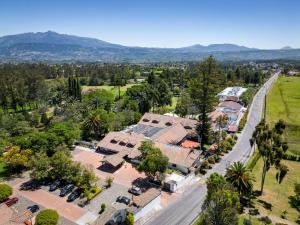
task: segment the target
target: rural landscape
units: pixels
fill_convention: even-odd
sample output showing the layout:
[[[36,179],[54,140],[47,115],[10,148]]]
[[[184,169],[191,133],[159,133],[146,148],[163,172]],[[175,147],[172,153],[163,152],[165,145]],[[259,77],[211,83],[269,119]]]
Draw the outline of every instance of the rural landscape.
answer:
[[[0,225],[244,225],[300,225],[300,44],[296,34],[287,35],[286,27],[295,28],[300,22],[295,16],[299,5],[296,1],[231,1],[191,1],[187,4],[180,1],[126,2],[80,1],[70,4],[66,1],[41,2],[32,0],[25,3],[14,0],[0,2],[0,21],[9,18],[0,32]],[[235,29],[234,35],[228,33],[229,28]],[[285,17],[281,20],[277,17],[278,13]],[[179,20],[179,8],[182,15]]]

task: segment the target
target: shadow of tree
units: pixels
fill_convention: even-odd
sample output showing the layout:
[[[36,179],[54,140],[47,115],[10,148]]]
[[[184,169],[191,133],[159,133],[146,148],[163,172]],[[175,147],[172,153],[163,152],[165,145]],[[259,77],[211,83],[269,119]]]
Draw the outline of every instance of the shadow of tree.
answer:
[[[299,199],[295,196],[289,196],[289,204],[290,204],[292,208],[294,208],[298,211],[300,212],[300,199]]]
[[[264,208],[271,211],[272,209],[272,204],[260,199],[256,201],[261,204]]]

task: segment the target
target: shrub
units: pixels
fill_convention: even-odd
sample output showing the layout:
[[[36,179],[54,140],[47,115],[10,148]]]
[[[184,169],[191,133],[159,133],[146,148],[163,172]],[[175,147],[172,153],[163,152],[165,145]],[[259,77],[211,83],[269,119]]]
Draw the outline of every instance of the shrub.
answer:
[[[263,222],[265,224],[272,224],[272,220],[267,216],[263,217],[262,216],[259,220]]]
[[[87,202],[91,201],[91,200],[99,194],[101,193],[102,189],[99,187],[92,187],[90,188],[86,190],[85,190],[84,194],[86,197],[87,198]]]
[[[106,206],[103,202],[101,205],[101,210],[100,208],[99,214],[101,214],[105,211],[106,207]]]
[[[243,225],[252,225],[252,224],[251,220],[247,219],[244,219],[243,221]]]
[[[56,225],[58,223],[59,217],[58,213],[54,210],[50,209],[46,209],[39,212],[36,217],[35,225]]]
[[[204,160],[201,165],[201,168],[206,169],[208,169],[209,165],[209,162],[206,160]]]
[[[238,140],[238,136],[235,134],[234,133],[233,138],[235,141]]]
[[[220,147],[224,153],[225,151],[226,153],[226,149],[227,151],[232,149],[232,145],[230,143],[230,141],[229,143],[226,139],[225,141],[221,142]]]
[[[113,182],[113,177],[108,176],[105,180],[106,186],[107,188],[111,187],[111,186]]]
[[[134,215],[132,213],[128,212],[127,214],[126,221],[126,225],[134,225]]]
[[[215,164],[215,160],[214,156],[210,156],[208,159],[208,162],[211,164]]]
[[[12,195],[13,191],[12,192],[12,187],[7,184],[3,184],[5,183],[1,184],[0,185],[0,202],[1,202],[5,201],[8,197]]]
[[[230,137],[225,140],[228,141],[231,145],[232,147],[235,143],[235,142],[233,138]]]
[[[216,155],[214,156],[215,162],[219,162],[221,159],[222,158],[218,155]]]
[[[285,209],[281,214],[281,218],[286,219],[287,219],[287,215],[288,213]]]

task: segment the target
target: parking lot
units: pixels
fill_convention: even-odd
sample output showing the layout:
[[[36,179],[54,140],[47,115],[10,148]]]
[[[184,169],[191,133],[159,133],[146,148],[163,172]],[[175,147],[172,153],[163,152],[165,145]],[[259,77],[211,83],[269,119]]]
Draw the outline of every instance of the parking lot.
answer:
[[[60,216],[65,217],[64,223],[71,224],[73,223],[67,223],[67,220],[72,221],[74,224],[77,221],[87,213],[87,209],[81,208],[75,204],[67,202],[67,197],[60,197],[54,193],[51,193],[41,188],[33,191],[29,190],[26,191],[20,190],[20,187],[23,182],[22,182],[13,186],[14,195],[19,197],[19,201],[16,205],[18,211],[24,210],[26,206],[31,204],[35,204],[39,205],[41,209],[46,208],[54,209],[59,212]]]

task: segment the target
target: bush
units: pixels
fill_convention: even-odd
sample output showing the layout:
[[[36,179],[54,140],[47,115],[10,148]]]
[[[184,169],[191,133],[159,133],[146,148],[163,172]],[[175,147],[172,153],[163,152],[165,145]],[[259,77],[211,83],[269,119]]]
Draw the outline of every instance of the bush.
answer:
[[[54,210],[50,209],[46,209],[39,212],[36,217],[35,225],[56,225],[58,223],[59,217],[58,213]]]
[[[232,147],[235,143],[235,142],[233,138],[230,137],[225,140],[228,141]]]
[[[206,160],[204,160],[201,165],[201,168],[206,169],[210,168],[209,167],[209,162]]]
[[[99,214],[101,214],[105,211],[106,207],[106,206],[103,202],[101,205],[101,210],[100,208]]]
[[[232,145],[226,140],[222,142],[221,141],[220,147],[223,152],[226,152],[227,150],[227,152],[231,150],[232,150]]]
[[[126,225],[134,225],[134,215],[133,214],[128,212],[127,214],[126,221]]]
[[[0,202],[1,202],[5,201],[8,197],[12,195],[13,191],[12,192],[12,187],[7,184],[3,184],[5,183],[1,184],[0,185]]]
[[[102,189],[99,187],[91,187],[91,188],[86,190],[84,193],[85,197],[86,195],[87,201],[88,202],[90,201],[99,194],[101,193]]]
[[[215,160],[214,156],[210,156],[208,159],[208,162],[211,164],[215,164]]]
[[[235,134],[234,133],[233,138],[236,142],[238,140],[238,136]]]
[[[272,224],[272,220],[267,216],[264,217],[259,218],[259,220],[263,222],[265,224]]]
[[[221,159],[222,158],[218,155],[216,155],[214,156],[215,162],[219,162]]]
[[[105,181],[106,185],[106,189],[107,188],[111,187],[111,185],[113,182],[113,177],[108,176]]]

